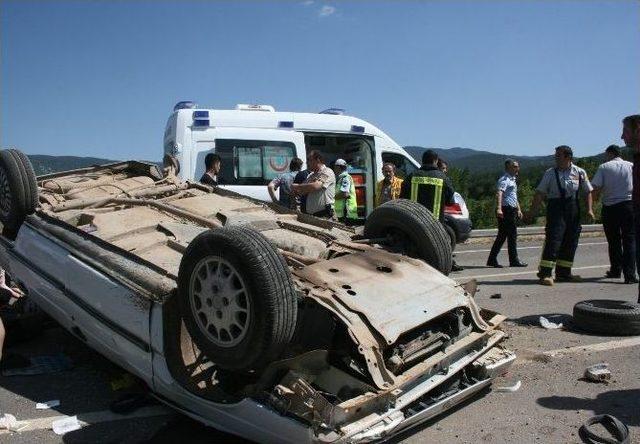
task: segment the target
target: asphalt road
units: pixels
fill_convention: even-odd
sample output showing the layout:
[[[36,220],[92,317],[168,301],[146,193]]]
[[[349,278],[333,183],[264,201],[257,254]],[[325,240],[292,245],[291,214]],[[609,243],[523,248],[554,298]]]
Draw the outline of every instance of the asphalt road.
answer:
[[[409,434],[396,438],[394,442],[404,442],[579,443],[578,427],[593,414],[611,413],[630,426],[633,442],[640,439],[640,369],[638,365],[640,339],[592,336],[572,330],[570,320],[573,305],[582,299],[601,298],[636,300],[638,286],[622,284],[620,280],[601,279],[607,268],[606,244],[603,238],[583,238],[575,263],[575,272],[583,276],[585,282],[577,284],[558,284],[550,288],[537,285],[535,276],[541,241],[521,243],[520,257],[530,267],[494,269],[484,266],[490,245],[476,244],[458,246],[455,260],[466,269],[451,276],[461,283],[475,277],[480,286],[476,298],[481,306],[503,313],[509,317],[505,327],[509,335],[505,345],[518,353],[518,360],[507,376],[493,384],[507,386],[521,380],[521,388],[515,392],[489,391]],[[39,337],[13,347],[12,351],[31,356],[63,352],[74,361],[74,369],[49,375],[0,377],[0,413],[9,413],[30,422],[30,429],[17,433],[0,432],[0,443],[150,442],[155,443],[180,441],[184,443],[241,442],[236,438],[217,432],[161,407],[151,407],[140,412],[141,417],[116,420],[106,412],[110,403],[124,393],[138,390],[136,386],[114,391],[112,384],[123,378],[121,370],[53,324]],[[61,415],[76,416],[92,424],[59,437],[49,429],[47,418]],[[610,363],[613,376],[610,384],[596,384],[582,380],[584,368],[603,361]],[[538,319],[541,315],[568,326],[560,331],[540,328]],[[60,406],[47,410],[35,410],[35,402],[60,399]],[[506,264],[506,251],[498,259]]]

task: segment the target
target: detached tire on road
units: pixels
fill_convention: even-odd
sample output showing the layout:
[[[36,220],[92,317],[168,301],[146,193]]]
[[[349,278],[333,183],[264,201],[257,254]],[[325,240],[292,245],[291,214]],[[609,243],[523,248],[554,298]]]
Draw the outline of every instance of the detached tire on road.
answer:
[[[574,307],[573,314],[573,321],[576,327],[588,332],[608,335],[623,336],[640,335],[640,304],[625,301],[607,300],[588,300],[577,303]]]
[[[38,190],[34,172],[30,162],[24,154],[17,150],[0,150],[0,221],[3,225],[3,234],[8,237],[14,238],[20,226],[27,215],[34,212],[38,201]]]
[[[261,369],[280,356],[289,343],[295,329],[297,313],[296,295],[290,272],[284,259],[264,236],[254,230],[243,227],[229,227],[208,231],[199,235],[190,243],[181,261],[178,277],[178,298],[185,325],[195,343],[215,364],[224,369],[242,372]]]
[[[367,219],[364,229],[364,236],[368,238],[390,238],[392,243],[392,250],[416,258],[421,259],[447,276],[451,272],[452,260],[451,241],[442,223],[429,211],[421,204],[404,199],[398,199],[387,202],[376,208]]]

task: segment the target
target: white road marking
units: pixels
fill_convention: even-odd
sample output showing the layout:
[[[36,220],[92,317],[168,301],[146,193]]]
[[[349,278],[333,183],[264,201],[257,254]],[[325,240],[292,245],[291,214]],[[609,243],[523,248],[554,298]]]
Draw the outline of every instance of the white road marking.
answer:
[[[477,253],[490,252],[492,249],[481,249],[477,250],[458,250],[454,251],[455,255],[466,253]],[[590,243],[580,243],[579,246],[605,245],[607,245],[607,242],[594,242]],[[543,247],[541,246],[536,246],[518,247],[518,250],[536,249],[540,249]],[[506,246],[502,249],[506,251]]]
[[[605,351],[636,346],[640,345],[640,336],[636,336],[636,337],[599,343],[591,344],[560,349],[547,351],[542,354],[552,357],[555,357],[568,354],[580,354],[592,352]]]
[[[460,276],[457,280],[480,279],[496,277],[516,276],[521,275],[535,274],[539,271],[536,268],[535,270],[531,270],[519,272],[505,273],[492,274],[482,275],[478,275]],[[611,265],[595,265],[593,266],[573,267],[572,270],[582,270],[604,268],[609,268]]]
[[[131,414],[125,415],[116,414],[107,410],[103,411],[91,412],[81,414],[77,414],[78,420],[83,427],[93,424],[116,421],[138,418],[147,418],[152,417],[174,415],[176,412],[164,406],[147,406],[139,409]],[[68,418],[71,416],[62,415],[39,418],[28,419],[22,418],[16,418],[20,421],[24,421],[28,422],[28,426],[20,431],[21,432],[52,429],[52,421]],[[11,432],[4,430],[0,430],[0,435]]]

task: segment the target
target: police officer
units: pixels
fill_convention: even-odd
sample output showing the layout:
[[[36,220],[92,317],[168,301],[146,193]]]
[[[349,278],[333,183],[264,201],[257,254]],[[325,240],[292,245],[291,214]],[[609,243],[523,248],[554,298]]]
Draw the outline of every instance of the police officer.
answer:
[[[347,172],[347,162],[342,159],[337,159],[334,164],[334,171],[336,175],[335,196],[335,209],[336,215],[339,221],[349,224],[357,220],[358,216],[355,186],[353,179]]]
[[[530,222],[538,212],[543,200],[546,198],[546,216],[545,239],[538,275],[540,284],[549,286],[553,285],[552,271],[555,265],[556,282],[581,282],[580,276],[571,274],[571,270],[581,231],[579,193],[585,194],[587,214],[593,221],[592,196],[592,187],[585,171],[572,163],[573,155],[572,149],[564,144],[555,149],[555,159],[556,167],[548,169],[544,174],[536,190],[532,205],[525,219]]]
[[[438,159],[438,154],[432,150],[428,150],[423,153],[422,160],[422,166],[417,170],[406,177],[401,186],[400,197],[414,201],[422,204],[444,223],[444,208],[445,204],[453,204],[454,189],[449,178],[437,167]]]

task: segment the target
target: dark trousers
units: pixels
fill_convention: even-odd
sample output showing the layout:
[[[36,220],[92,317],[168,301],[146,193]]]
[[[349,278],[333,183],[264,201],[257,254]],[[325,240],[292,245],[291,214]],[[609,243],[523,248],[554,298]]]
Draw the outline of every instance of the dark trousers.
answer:
[[[506,206],[502,206],[503,218],[498,219],[498,231],[497,236],[494,242],[489,255],[488,262],[497,262],[497,257],[506,239],[508,246],[508,255],[510,264],[518,263],[517,242],[517,208]]]
[[[609,272],[618,275],[623,271],[625,278],[629,279],[635,277],[636,257],[635,232],[632,201],[627,201],[612,205],[602,207],[602,218],[603,226],[608,243],[608,250],[611,267]]]
[[[538,274],[539,277],[550,277],[555,266],[557,276],[570,276],[581,230],[578,205],[575,199],[547,199],[547,208],[544,246]]]

